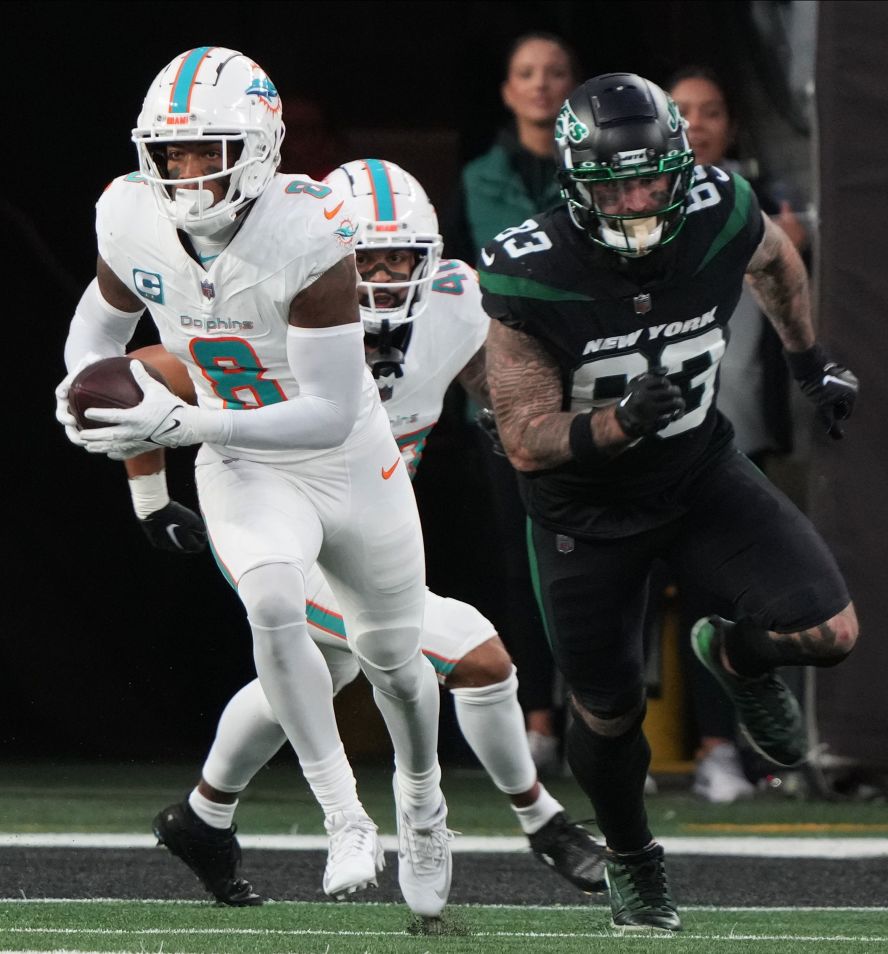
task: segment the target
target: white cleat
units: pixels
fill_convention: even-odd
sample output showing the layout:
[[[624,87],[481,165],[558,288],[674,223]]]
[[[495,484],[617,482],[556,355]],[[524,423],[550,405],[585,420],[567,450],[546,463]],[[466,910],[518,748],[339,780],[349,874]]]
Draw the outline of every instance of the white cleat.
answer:
[[[334,812],[325,819],[325,828],[330,839],[327,862],[323,879],[323,891],[338,901],[370,886],[376,887],[378,874],[384,869],[384,853],[377,834],[378,828],[366,814],[352,811]]]
[[[449,895],[452,873],[452,857],[449,843],[454,834],[447,829],[447,806],[443,796],[438,810],[432,818],[417,825],[401,810],[397,780],[395,780],[395,794],[398,836],[398,878],[401,891],[410,910],[416,915],[423,918],[438,918],[444,909]]]

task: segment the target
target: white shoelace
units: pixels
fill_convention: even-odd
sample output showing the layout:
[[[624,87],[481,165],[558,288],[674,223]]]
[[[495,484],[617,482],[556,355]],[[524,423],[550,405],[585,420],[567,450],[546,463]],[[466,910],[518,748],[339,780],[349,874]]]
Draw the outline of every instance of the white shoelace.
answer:
[[[329,857],[335,863],[340,862],[349,856],[367,854],[375,848],[373,840],[378,830],[370,818],[366,817],[347,821],[342,827],[330,834]]]

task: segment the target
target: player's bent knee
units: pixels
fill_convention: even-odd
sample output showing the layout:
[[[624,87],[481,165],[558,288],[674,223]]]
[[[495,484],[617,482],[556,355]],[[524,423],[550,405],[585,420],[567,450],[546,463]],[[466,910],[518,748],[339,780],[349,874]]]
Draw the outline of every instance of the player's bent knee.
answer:
[[[505,682],[513,675],[514,668],[511,658],[498,637],[493,637],[475,648],[460,659],[445,681],[445,686],[450,689],[491,686]]]
[[[418,625],[383,628],[365,628],[350,636],[350,644],[353,651],[360,661],[363,669],[365,662],[378,670],[391,671],[398,669],[415,658],[420,652],[419,636],[420,632]]]
[[[463,704],[475,706],[491,706],[510,699],[517,696],[518,682],[515,667],[510,664],[511,670],[507,678],[495,683],[476,686],[460,686],[451,688],[453,696]]]
[[[301,568],[291,563],[273,563],[260,565],[245,572],[238,582],[238,593],[246,609],[251,626],[269,630],[274,630],[305,622],[305,588],[304,575]]]
[[[588,708],[589,700],[584,700],[581,691],[572,690],[570,696],[571,706],[577,718],[595,735],[607,738],[615,738],[623,736],[635,730],[643,722],[646,711],[646,701],[643,694],[639,695],[628,705],[606,710]]]
[[[360,659],[361,668],[374,689],[394,698],[413,701],[421,695],[426,666],[430,670],[432,680],[437,683],[433,667],[418,650],[411,659],[403,661],[401,665],[388,669],[381,669],[364,659]]]

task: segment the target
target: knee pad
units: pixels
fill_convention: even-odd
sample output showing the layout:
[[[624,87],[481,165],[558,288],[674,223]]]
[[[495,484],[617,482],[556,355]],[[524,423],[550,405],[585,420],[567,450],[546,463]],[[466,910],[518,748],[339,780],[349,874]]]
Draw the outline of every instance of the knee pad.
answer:
[[[423,678],[429,674],[437,688],[437,677],[430,662],[418,650],[414,656],[397,667],[390,669],[381,669],[362,659],[359,664],[375,690],[393,698],[411,702],[417,699],[422,691]]]
[[[462,704],[476,706],[490,706],[509,699],[517,695],[518,681],[514,665],[511,674],[506,680],[490,685],[479,687],[454,688],[450,690],[453,695],[459,699]]]
[[[252,568],[242,575],[238,583],[238,593],[246,609],[251,626],[272,630],[305,622],[305,580],[302,568],[292,563],[267,563]]]
[[[643,694],[637,697],[628,709],[621,711],[593,711],[583,704],[582,696],[573,690],[570,695],[571,707],[577,721],[595,736],[611,739],[627,736],[642,726],[646,712],[646,700]]]
[[[416,657],[420,652],[420,626],[369,627],[361,628],[358,620],[359,627],[356,633],[349,632],[349,643],[364,669],[365,663],[380,671],[393,671],[402,667]]]

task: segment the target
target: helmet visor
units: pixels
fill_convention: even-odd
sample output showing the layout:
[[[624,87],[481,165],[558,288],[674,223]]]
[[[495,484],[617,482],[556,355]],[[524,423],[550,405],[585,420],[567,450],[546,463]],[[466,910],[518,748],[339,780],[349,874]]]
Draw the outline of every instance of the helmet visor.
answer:
[[[666,215],[682,200],[678,194],[679,172],[664,172],[659,174],[590,180],[575,176],[576,197],[587,210],[602,218],[613,219],[645,218]]]

